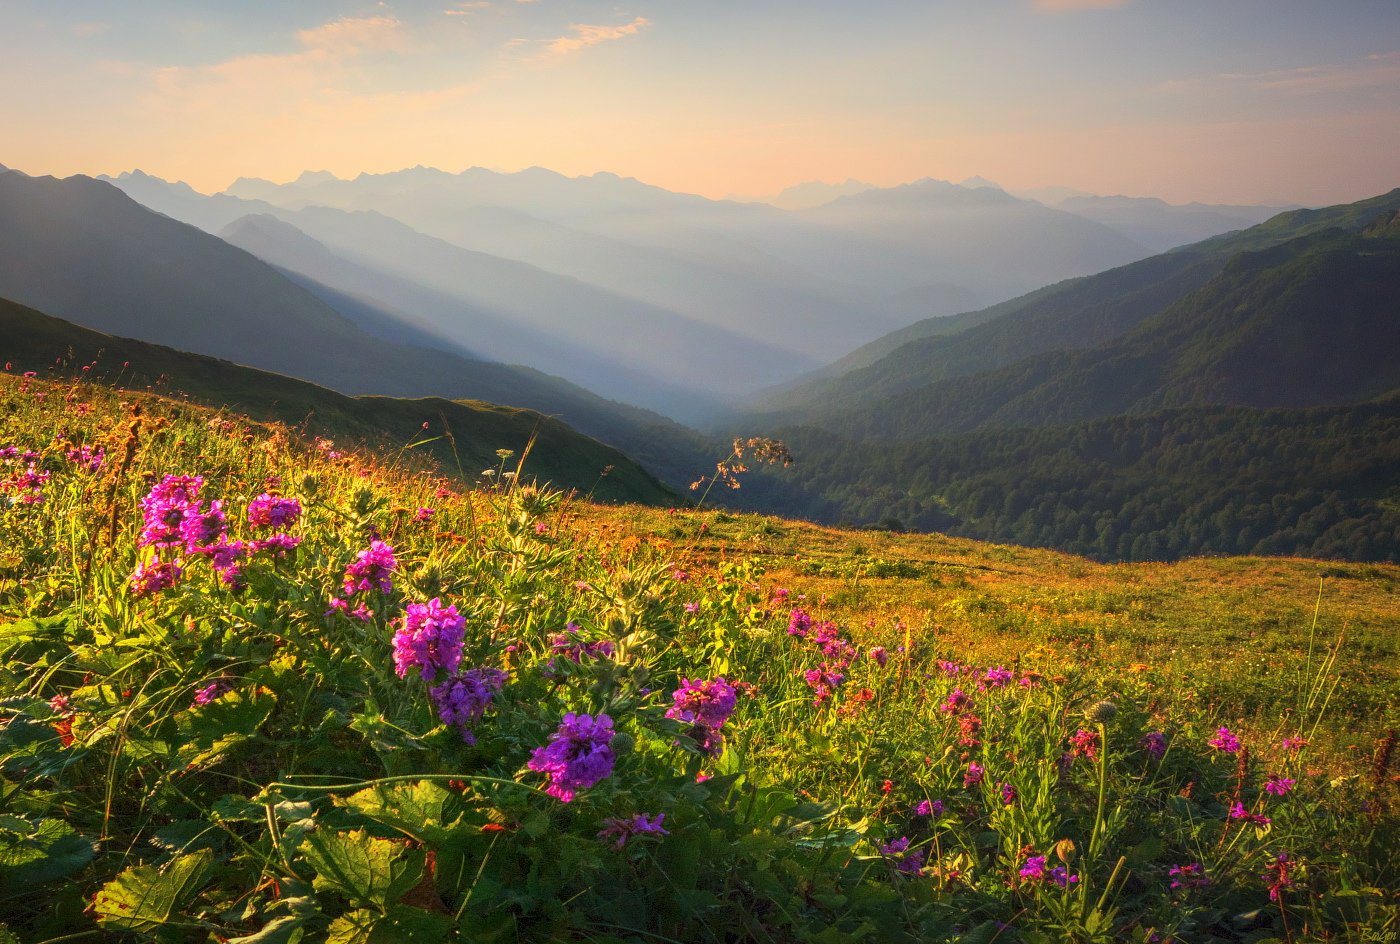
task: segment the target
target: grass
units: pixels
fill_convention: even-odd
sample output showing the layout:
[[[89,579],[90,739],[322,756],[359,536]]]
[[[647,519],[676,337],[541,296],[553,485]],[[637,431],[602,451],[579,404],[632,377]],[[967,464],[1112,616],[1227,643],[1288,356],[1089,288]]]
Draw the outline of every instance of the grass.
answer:
[[[1396,567],[1232,558],[1110,568],[1066,555],[928,536],[846,532],[728,512],[599,506],[532,484],[513,455],[475,485],[447,478],[418,450],[351,454],[283,428],[93,384],[6,377],[1,380],[0,549],[0,940],[371,941],[1361,941],[1396,932],[1397,791],[1392,756],[1396,690]],[[199,475],[198,511],[222,502],[224,536],[166,544],[152,500],[177,475]],[[236,556],[228,542],[269,540],[247,511],[265,493],[300,503],[282,541]],[[170,586],[142,592],[134,573],[179,558],[184,570]],[[395,564],[375,572],[363,556],[381,540]]]

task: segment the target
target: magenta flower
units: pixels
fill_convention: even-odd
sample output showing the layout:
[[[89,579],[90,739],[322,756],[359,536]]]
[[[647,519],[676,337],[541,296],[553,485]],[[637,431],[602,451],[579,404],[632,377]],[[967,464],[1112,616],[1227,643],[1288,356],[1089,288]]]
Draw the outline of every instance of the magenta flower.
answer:
[[[220,679],[197,691],[192,702],[191,707],[206,705],[214,701],[223,694],[231,690],[231,686]]]
[[[1269,882],[1269,896],[1271,900],[1278,901],[1284,889],[1291,887],[1293,883],[1290,871],[1295,862],[1287,852],[1279,852],[1267,865],[1263,878]]]
[[[1070,874],[1065,866],[1057,866],[1049,870],[1048,878],[1061,888],[1066,888],[1071,885],[1077,884],[1080,880],[1080,875]]]
[[[166,475],[162,481],[154,486],[141,501],[144,521],[143,530],[138,540],[138,546],[162,546],[183,543],[182,527],[186,517],[199,513],[198,492],[203,483],[202,477]]]
[[[130,575],[129,580],[132,594],[139,597],[159,592],[174,586],[181,576],[184,569],[179,561],[168,562],[156,560],[143,565],[138,565],[135,571]]]
[[[1272,821],[1269,817],[1259,814],[1252,814],[1241,803],[1237,801],[1232,806],[1229,812],[1230,819],[1239,820],[1244,820],[1256,825],[1269,825]]]
[[[916,874],[922,869],[925,861],[926,851],[921,849],[909,850],[911,840],[907,837],[902,837],[882,844],[878,847],[881,854],[892,860],[895,867],[899,872],[907,875]]]
[[[1286,778],[1279,774],[1271,772],[1264,786],[1264,790],[1273,795],[1281,797],[1289,793],[1296,784],[1296,779]]]
[[[737,704],[737,690],[721,676],[712,680],[696,681],[682,679],[682,687],[673,692],[673,705],[666,713],[666,717],[686,723],[702,725],[714,729],[722,728]]]
[[[563,656],[576,663],[580,663],[585,656],[592,659],[611,658],[615,647],[610,640],[584,641],[580,638],[580,627],[574,623],[567,623],[564,633],[552,635],[551,648],[554,654]]]
[[[212,501],[208,512],[196,505],[188,508],[180,524],[180,534],[188,553],[196,553],[217,542],[224,536],[227,528],[227,521],[222,509],[222,501]]]
[[[612,721],[605,713],[595,717],[570,713],[566,714],[548,745],[536,748],[527,764],[528,769],[546,774],[550,781],[545,792],[566,803],[573,801],[578,790],[589,788],[611,775],[617,758],[610,745],[614,734]]]
[[[885,667],[888,660],[888,653],[885,647],[881,646],[877,646],[869,649],[869,655],[872,660],[876,662],[878,666]]]
[[[496,695],[501,691],[509,677],[507,673],[491,667],[478,667],[456,675],[430,689],[430,695],[439,718],[443,723],[457,727],[465,744],[475,744],[476,739],[471,729],[482,717]]]
[[[1009,685],[1015,676],[1011,671],[999,666],[994,668],[990,668],[985,671],[983,681],[986,687],[990,687],[994,688]]]
[[[1297,752],[1309,744],[1309,741],[1301,737],[1290,736],[1283,739],[1280,746],[1285,750],[1291,752]]]
[[[805,638],[812,625],[811,617],[807,613],[801,609],[793,609],[790,614],[790,620],[787,632],[790,635]]]
[[[1172,866],[1168,873],[1172,880],[1170,884],[1170,889],[1183,889],[1200,888],[1208,886],[1211,882],[1209,878],[1205,873],[1204,866],[1200,863]]]
[[[1008,806],[1014,803],[1017,797],[1014,787],[1008,783],[1000,783],[999,790],[1003,805]]]
[[[971,697],[960,688],[955,688],[948,696],[946,700],[940,705],[940,709],[944,712],[949,714],[961,711],[971,706]]]
[[[377,589],[386,594],[392,591],[392,582],[391,575],[397,566],[394,549],[381,540],[373,540],[369,548],[358,552],[357,559],[346,567],[343,587],[346,595]]]
[[[985,772],[985,768],[975,762],[970,762],[964,778],[964,787],[970,787],[981,783],[984,777]]]
[[[282,533],[275,533],[266,538],[253,541],[251,547],[254,552],[270,551],[274,556],[282,557],[300,545],[302,538]]]
[[[1242,745],[1238,738],[1228,728],[1222,726],[1217,730],[1217,735],[1208,742],[1208,746],[1226,753],[1236,753],[1241,749]]]
[[[1047,856],[1030,856],[1019,870],[1019,876],[1030,881],[1040,881],[1045,878],[1047,867]]]
[[[1139,743],[1149,755],[1155,759],[1159,759],[1164,756],[1167,748],[1167,740],[1164,734],[1154,731],[1148,733],[1141,738]]]
[[[1091,760],[1097,757],[1099,746],[1099,733],[1082,729],[1078,729],[1075,734],[1069,738],[1072,757],[1086,757]]]
[[[597,833],[597,839],[614,839],[614,848],[621,849],[633,836],[644,835],[664,836],[670,833],[661,826],[666,814],[661,813],[650,819],[644,813],[628,818],[611,817],[603,820],[604,828]]]
[[[942,814],[944,809],[942,801],[932,801],[925,799],[918,804],[915,810],[916,815],[922,817],[938,816]]]
[[[289,527],[298,521],[304,509],[296,498],[284,498],[264,493],[250,501],[247,511],[248,523],[256,528],[274,528],[279,529]]]
[[[411,604],[407,606],[402,628],[396,632],[393,640],[395,669],[400,678],[404,678],[410,669],[416,666],[423,681],[435,682],[440,672],[450,675],[456,671],[461,661],[465,630],[465,619],[458,614],[455,606],[442,607],[439,598],[434,598],[426,604]]]

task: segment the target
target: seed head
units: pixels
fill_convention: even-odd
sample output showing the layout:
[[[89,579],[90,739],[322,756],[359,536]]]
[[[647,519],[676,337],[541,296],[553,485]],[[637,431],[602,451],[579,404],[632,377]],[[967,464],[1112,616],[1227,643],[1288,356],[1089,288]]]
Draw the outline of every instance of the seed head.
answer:
[[[1106,724],[1114,718],[1118,711],[1117,706],[1112,702],[1104,700],[1091,705],[1085,712],[1085,719],[1097,724]]]

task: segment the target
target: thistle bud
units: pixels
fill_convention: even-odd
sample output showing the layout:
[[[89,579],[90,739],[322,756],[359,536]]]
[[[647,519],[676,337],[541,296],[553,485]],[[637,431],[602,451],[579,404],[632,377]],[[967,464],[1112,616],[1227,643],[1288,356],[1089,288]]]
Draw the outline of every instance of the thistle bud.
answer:
[[[1086,719],[1097,724],[1106,724],[1114,718],[1118,711],[1117,706],[1112,702],[1106,700],[1097,702],[1088,708],[1085,712]]]

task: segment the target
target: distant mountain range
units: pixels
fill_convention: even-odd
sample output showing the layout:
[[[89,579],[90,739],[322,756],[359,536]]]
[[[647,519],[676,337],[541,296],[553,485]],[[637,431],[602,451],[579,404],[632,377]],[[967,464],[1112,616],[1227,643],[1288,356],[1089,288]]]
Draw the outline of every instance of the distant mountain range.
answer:
[[[0,173],[0,296],[100,331],[166,345],[312,381],[347,394],[476,399],[545,412],[638,458],[670,482],[686,481],[713,460],[696,454],[695,434],[655,413],[609,400],[538,370],[471,358],[459,352],[386,340],[396,329],[394,312],[362,307],[359,324],[268,264],[216,237],[145,208],[109,184],[80,176],[61,180]],[[408,325],[421,336],[421,323]]]

